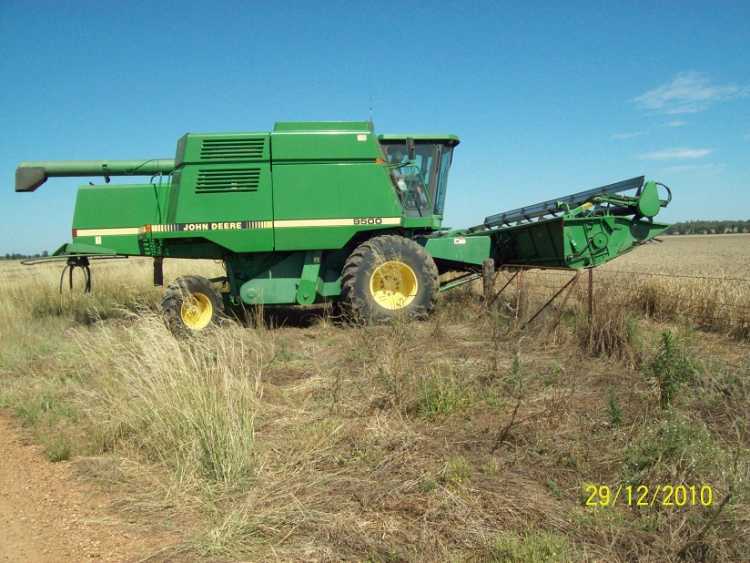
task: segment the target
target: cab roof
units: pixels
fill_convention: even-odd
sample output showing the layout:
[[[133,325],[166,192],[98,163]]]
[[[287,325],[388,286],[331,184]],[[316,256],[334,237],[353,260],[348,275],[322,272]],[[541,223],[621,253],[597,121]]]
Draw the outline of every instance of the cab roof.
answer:
[[[306,132],[373,132],[373,123],[365,121],[288,121],[284,122],[275,122],[273,133],[286,132],[293,132],[297,133]]]
[[[351,132],[363,132],[374,133],[373,123],[369,121],[289,121],[287,122],[276,122],[272,133],[307,133],[324,132],[328,133]],[[409,137],[417,141],[433,141],[457,145],[460,141],[457,135],[440,133],[405,133],[403,134],[388,134],[378,135],[378,141],[403,141]]]

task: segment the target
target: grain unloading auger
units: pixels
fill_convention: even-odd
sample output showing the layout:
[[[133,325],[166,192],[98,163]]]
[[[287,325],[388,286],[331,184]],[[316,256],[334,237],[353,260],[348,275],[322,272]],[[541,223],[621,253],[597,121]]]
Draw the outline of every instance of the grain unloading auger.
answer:
[[[225,264],[226,276],[212,280],[196,276],[179,277],[168,287],[161,305],[167,325],[177,335],[200,331],[216,321],[225,309],[247,305],[308,304],[340,300],[354,316],[381,321],[403,313],[418,317],[431,312],[439,293],[502,267],[546,267],[576,270],[598,266],[657,236],[669,226],[652,220],[672,197],[665,187],[666,200],[660,198],[658,184],[640,177],[487,217],[482,224],[462,231],[441,228],[448,174],[458,137],[444,134],[376,135],[369,122],[280,122],[271,132],[187,134],[178,141],[175,160],[24,162],[16,170],[16,191],[33,191],[53,176],[84,176],[109,178],[113,176],[151,176],[150,184],[90,185],[79,187],[73,221],[73,241],[60,247],[53,255],[72,266],[87,265],[90,258],[145,256],[154,258],[154,282],[160,284],[163,258],[220,259]],[[464,275],[440,284],[439,274],[462,271]]]

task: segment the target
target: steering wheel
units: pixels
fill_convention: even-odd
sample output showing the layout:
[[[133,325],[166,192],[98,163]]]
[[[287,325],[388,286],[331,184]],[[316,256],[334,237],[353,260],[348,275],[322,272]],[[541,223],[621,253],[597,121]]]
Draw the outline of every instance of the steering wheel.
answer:
[[[420,171],[419,167],[414,164],[405,164],[398,167],[400,174],[405,177],[418,177]]]

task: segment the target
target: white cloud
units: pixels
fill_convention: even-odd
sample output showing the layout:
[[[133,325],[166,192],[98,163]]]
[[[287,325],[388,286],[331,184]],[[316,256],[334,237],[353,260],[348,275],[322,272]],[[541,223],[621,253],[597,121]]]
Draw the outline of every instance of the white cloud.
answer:
[[[695,159],[702,158],[712,153],[714,149],[700,148],[673,148],[649,152],[639,155],[639,158],[645,160],[659,160],[682,159]]]
[[[634,132],[616,133],[611,135],[611,140],[621,140],[633,138],[641,136],[646,133],[642,131],[638,131]]]
[[[679,73],[668,83],[648,91],[633,99],[636,104],[643,109],[655,111],[669,115],[696,113],[707,109],[711,104],[750,95],[750,86],[743,87],[733,84],[727,84],[721,85],[713,84],[705,74],[693,71]]]
[[[687,124],[687,121],[676,119],[678,120],[673,120],[666,123],[667,128],[668,127],[681,127]]]

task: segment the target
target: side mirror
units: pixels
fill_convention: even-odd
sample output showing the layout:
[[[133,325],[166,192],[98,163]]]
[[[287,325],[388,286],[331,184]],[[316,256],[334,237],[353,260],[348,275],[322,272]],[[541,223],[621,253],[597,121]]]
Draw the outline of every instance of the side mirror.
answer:
[[[414,140],[413,138],[407,138],[406,141],[407,150],[408,158],[410,161],[414,161],[416,157],[415,145]]]

